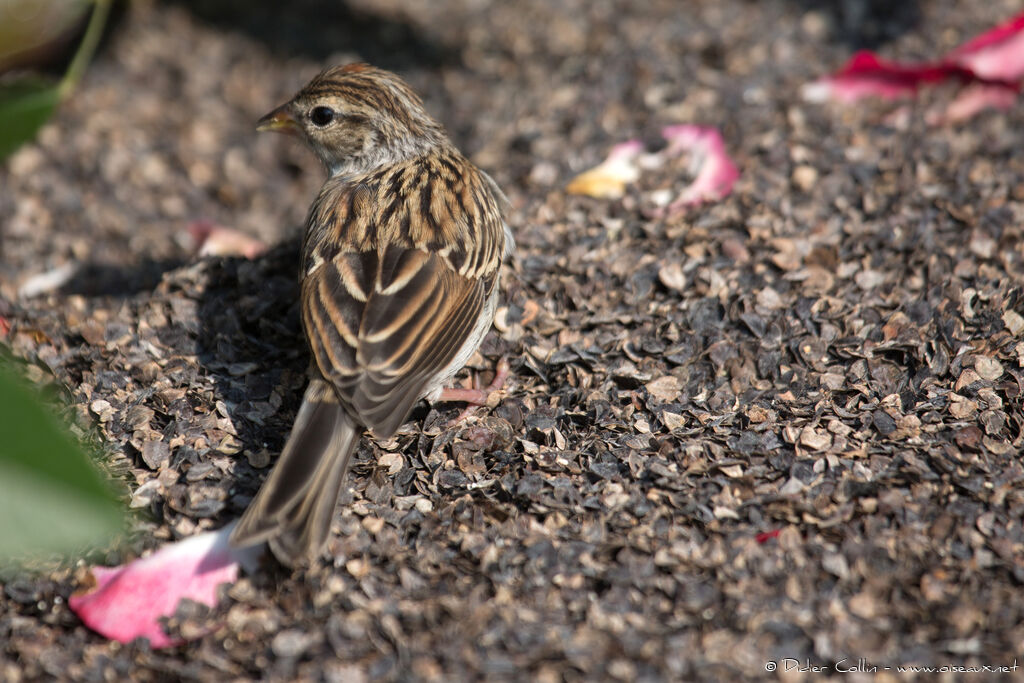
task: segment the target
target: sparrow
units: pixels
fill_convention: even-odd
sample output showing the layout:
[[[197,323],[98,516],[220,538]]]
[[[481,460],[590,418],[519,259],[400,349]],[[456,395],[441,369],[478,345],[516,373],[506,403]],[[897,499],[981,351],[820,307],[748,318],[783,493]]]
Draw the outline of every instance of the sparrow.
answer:
[[[509,203],[496,183],[455,148],[442,126],[427,113],[421,100],[398,75],[364,64],[353,64],[324,70],[287,102],[260,119],[257,128],[300,136],[326,167],[328,176],[306,218],[299,278],[301,321],[312,357],[311,378],[287,441],[271,473],[230,534],[231,545],[241,548],[266,541],[279,562],[291,567],[304,564],[322,555],[351,456],[365,429],[378,439],[390,438],[405,421],[418,399],[486,401],[486,391],[444,389],[477,349],[492,324],[499,297],[499,267],[515,246],[505,219]]]

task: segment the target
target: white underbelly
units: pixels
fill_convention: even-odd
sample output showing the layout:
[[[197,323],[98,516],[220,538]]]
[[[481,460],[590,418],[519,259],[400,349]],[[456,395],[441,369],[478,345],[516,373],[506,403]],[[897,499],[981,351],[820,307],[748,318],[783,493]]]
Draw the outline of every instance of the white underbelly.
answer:
[[[465,342],[455,355],[450,363],[429,382],[423,395],[430,402],[436,401],[443,389],[467,362],[478,348],[492,325],[498,302],[499,290],[499,284],[496,280],[492,287],[492,292],[485,303],[480,315]]]

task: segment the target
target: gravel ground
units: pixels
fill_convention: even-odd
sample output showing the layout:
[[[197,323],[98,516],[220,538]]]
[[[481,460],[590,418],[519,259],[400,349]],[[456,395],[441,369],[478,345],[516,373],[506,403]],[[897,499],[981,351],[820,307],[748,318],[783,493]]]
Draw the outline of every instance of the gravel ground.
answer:
[[[927,59],[1017,12],[1016,2],[914,2],[885,17],[882,2],[851,2],[841,12],[803,1],[671,1],[350,2],[324,15],[311,0],[288,11],[224,2],[135,2],[119,19],[82,86],[43,133],[0,168],[0,313],[13,325],[5,343],[31,365],[34,379],[64,387],[80,424],[98,435],[137,515],[134,536],[93,559],[115,565],[163,542],[221,526],[239,514],[265,477],[298,408],[307,362],[296,307],[297,229],[324,175],[311,155],[291,139],[254,134],[253,122],[326,64],[366,58],[405,75],[464,150],[495,177],[513,202],[518,255],[506,269],[504,302],[494,331],[470,366],[484,377],[503,354],[514,369],[500,405],[449,428],[461,405],[422,406],[394,439],[361,444],[336,519],[330,562],[296,574],[271,565],[235,584],[214,614],[183,610],[173,626],[186,632],[214,622],[213,633],[174,650],[110,643],[85,629],[65,606],[84,564],[5,576],[0,598],[0,678],[102,680],[721,680],[756,679],[785,658],[826,669],[779,676],[789,680],[837,675],[837,666],[880,667],[845,680],[903,680],[886,665],[1011,665],[1024,651],[1024,470],[1021,466],[1024,333],[1024,107],[982,114],[960,126],[929,127],[924,111],[953,98],[952,88],[931,89],[894,122],[891,105],[825,106],[802,103],[798,88],[868,45],[891,57]],[[730,197],[666,221],[647,218],[650,193],[686,185],[686,168],[652,170],[619,201],[566,195],[565,183],[629,137],[655,141],[660,126],[680,122],[718,126],[743,173]],[[193,257],[184,226],[200,218],[232,226],[277,245],[259,259]],[[53,270],[68,278],[60,288],[27,298],[18,289]]]

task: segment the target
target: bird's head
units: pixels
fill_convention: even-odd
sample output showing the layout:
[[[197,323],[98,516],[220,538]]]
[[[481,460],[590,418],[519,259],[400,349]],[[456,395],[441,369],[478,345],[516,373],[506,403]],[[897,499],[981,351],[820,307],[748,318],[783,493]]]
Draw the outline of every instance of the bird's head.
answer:
[[[325,165],[331,175],[356,175],[423,154],[446,142],[444,130],[424,109],[421,99],[396,74],[364,64],[329,68],[314,78],[289,101],[260,119],[258,129],[296,134],[303,138]]]

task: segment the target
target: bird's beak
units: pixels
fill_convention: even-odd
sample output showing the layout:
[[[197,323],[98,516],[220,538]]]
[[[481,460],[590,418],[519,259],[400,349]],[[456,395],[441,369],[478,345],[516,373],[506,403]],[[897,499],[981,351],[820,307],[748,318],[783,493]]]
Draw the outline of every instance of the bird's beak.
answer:
[[[261,118],[257,124],[257,131],[273,131],[290,134],[296,134],[300,132],[300,128],[297,122],[291,113],[287,104],[277,108]]]

